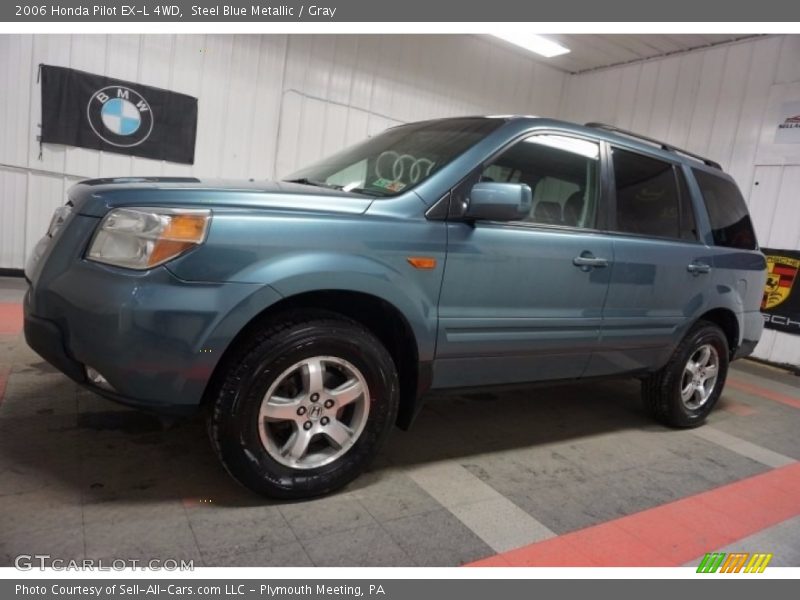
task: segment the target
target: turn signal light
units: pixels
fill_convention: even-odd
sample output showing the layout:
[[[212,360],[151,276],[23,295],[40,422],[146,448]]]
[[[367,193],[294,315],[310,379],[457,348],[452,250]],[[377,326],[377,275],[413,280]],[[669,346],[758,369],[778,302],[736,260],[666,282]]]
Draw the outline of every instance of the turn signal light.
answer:
[[[205,234],[208,218],[206,214],[180,214],[172,216],[165,229],[156,242],[148,262],[148,266],[154,266],[160,264],[202,242]]]
[[[423,270],[430,270],[435,268],[437,263],[436,259],[431,257],[408,257],[407,261],[415,268]]]

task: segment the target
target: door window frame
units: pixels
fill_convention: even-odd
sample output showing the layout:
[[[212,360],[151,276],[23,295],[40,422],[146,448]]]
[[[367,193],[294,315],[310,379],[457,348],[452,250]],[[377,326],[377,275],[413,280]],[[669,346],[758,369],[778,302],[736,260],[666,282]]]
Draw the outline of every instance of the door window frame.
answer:
[[[533,137],[550,135],[571,138],[597,144],[599,149],[597,180],[597,198],[594,223],[594,227],[584,227],[556,224],[540,223],[528,221],[503,221],[481,220],[480,223],[501,226],[529,229],[539,229],[569,233],[606,233],[604,228],[607,222],[607,212],[605,205],[608,186],[604,156],[606,142],[600,138],[552,128],[541,129],[537,128],[522,133],[514,137],[483,161],[455,186],[449,191],[449,202],[448,220],[462,218],[463,198],[474,184],[478,182],[484,170],[509,149],[515,145]]]

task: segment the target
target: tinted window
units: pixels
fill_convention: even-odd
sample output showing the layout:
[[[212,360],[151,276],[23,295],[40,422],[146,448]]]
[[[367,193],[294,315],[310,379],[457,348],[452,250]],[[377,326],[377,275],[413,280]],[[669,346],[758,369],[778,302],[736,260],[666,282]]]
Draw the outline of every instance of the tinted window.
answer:
[[[616,192],[616,207],[617,227],[618,231],[650,236],[680,238],[680,218],[679,205],[680,197],[672,164],[642,155],[615,148],[612,151]]]
[[[525,221],[536,223],[574,227],[593,227],[598,193],[599,145],[590,141],[555,135],[536,135],[519,142],[507,150],[484,169],[481,180],[486,181],[522,183],[529,185],[533,193],[532,209]]]
[[[700,170],[693,170],[694,174],[703,196],[711,224],[713,239],[715,245],[744,249],[756,249],[756,238],[744,200],[736,185],[731,181]]]

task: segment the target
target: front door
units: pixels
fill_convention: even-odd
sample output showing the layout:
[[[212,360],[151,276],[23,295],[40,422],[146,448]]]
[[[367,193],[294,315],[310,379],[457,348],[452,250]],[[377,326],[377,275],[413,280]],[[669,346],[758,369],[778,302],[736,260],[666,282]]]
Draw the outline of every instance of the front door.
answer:
[[[613,257],[611,240],[594,229],[600,198],[600,149],[598,143],[573,137],[538,134],[516,143],[484,168],[482,180],[527,183],[533,191],[532,211],[524,221],[515,222],[448,223],[448,249],[439,309],[439,331],[434,372],[434,388],[530,382],[581,377],[599,338],[604,300],[608,287]]]

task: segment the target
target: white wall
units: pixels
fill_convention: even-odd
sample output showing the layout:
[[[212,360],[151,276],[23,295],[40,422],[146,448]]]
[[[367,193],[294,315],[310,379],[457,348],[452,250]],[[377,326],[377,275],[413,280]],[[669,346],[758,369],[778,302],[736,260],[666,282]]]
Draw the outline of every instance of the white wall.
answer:
[[[448,36],[108,35],[1,35],[0,40],[0,268],[21,268],[27,253],[43,233],[54,208],[65,201],[65,189],[81,178],[104,176],[151,175],[183,175],[268,178],[284,174],[305,163],[395,123],[457,114],[520,113],[556,116],[566,74],[473,36]],[[59,145],[44,145],[40,161],[37,140],[41,98],[36,76],[38,63],[70,67],[190,94],[199,98],[199,121],[194,165],[183,165]]]
[[[759,178],[755,177],[757,164],[776,164],[762,159],[765,141],[773,138],[776,124],[769,114],[770,93],[777,85],[800,81],[800,36],[771,36],[749,41],[569,77],[564,88],[561,118],[580,122],[601,121],[655,137],[717,160],[737,181],[748,202],[760,243],[767,248],[800,249],[800,222],[799,169],[790,165],[800,165],[800,144],[792,156],[785,156],[777,167],[758,167]],[[800,337],[766,330],[755,356],[776,362],[800,366]]]

